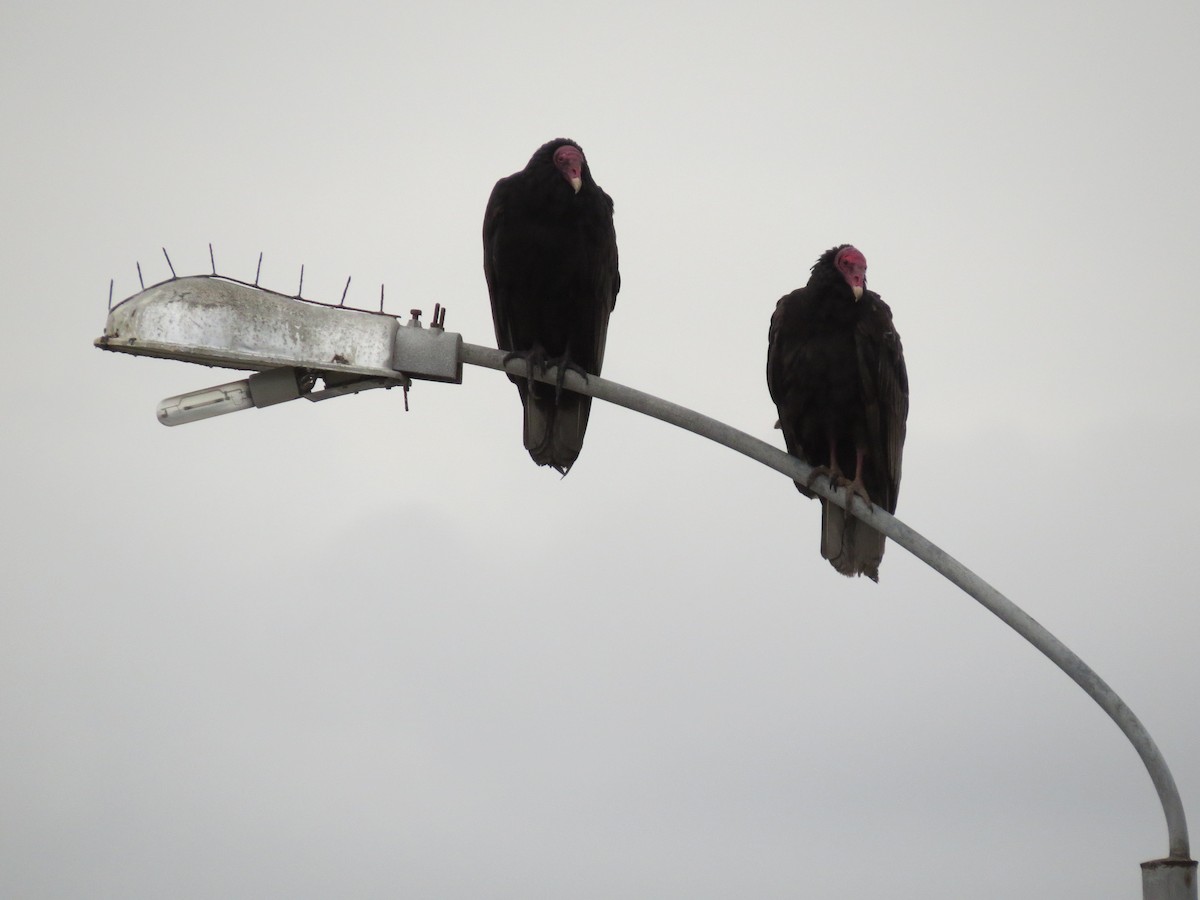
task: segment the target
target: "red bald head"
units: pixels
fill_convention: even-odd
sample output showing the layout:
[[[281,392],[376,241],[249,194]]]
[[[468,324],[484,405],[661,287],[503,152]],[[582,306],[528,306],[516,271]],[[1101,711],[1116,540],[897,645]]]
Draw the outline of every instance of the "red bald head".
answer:
[[[556,149],[553,156],[554,165],[577,193],[582,185],[582,173],[584,162],[583,154],[577,146],[565,144]]]
[[[856,299],[861,296],[865,288],[867,263],[864,255],[855,247],[847,245],[836,254],[834,262],[836,267],[853,291]]]

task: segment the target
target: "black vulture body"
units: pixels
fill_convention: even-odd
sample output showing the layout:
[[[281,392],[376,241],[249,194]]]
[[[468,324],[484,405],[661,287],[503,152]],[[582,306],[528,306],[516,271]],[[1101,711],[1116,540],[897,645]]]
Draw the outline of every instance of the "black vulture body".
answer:
[[[483,228],[484,263],[498,347],[527,360],[531,368],[556,365],[598,375],[602,369],[609,319],[620,285],[612,200],[595,182],[576,142],[559,138],[540,147],[524,169],[497,182],[487,203]],[[565,475],[580,454],[592,398],[521,376],[510,376],[518,389],[524,409],[524,444],[536,464],[550,466]],[[566,176],[556,155],[566,147],[578,150],[578,190]]]
[[[860,298],[834,263],[845,244],[825,252],[814,266],[808,285],[780,298],[770,324],[767,370],[768,388],[775,403],[788,452],[829,473],[839,483],[849,483],[841,473],[852,474],[875,504],[894,514],[897,500],[908,409],[908,383],[901,342],[894,328],[891,311],[877,294],[863,288]],[[876,581],[884,547],[884,536],[823,499],[821,552],[837,571],[848,576],[865,575]],[[799,481],[795,486],[808,497],[814,495]]]

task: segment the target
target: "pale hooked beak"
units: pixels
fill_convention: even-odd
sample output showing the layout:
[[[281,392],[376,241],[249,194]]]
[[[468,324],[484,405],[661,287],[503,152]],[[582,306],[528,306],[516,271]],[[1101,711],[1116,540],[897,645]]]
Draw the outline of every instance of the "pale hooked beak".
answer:
[[[582,181],[580,177],[573,177],[568,180],[573,189],[576,194],[580,191],[582,185]]]
[[[856,300],[861,299],[865,288],[861,285],[852,285],[852,291]]]

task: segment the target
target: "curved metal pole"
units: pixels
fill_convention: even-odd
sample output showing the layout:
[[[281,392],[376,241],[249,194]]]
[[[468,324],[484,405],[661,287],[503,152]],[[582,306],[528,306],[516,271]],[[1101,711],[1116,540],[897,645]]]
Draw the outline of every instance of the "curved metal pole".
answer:
[[[1050,659],[1099,704],[1132,743],[1146,767],[1158,793],[1167,823],[1170,860],[1190,861],[1189,841],[1184,808],[1173,777],[1155,742],[1135,714],[1093,670],[1043,626],[965,566],[895,517],[873,505],[868,511],[860,501],[850,512],[906,549],[978,601]],[[563,386],[651,416],[717,442],[758,461],[794,480],[806,480],[812,468],[794,456],[721,422],[655,396],[592,375],[585,381],[574,372],[568,371]],[[462,362],[525,376],[525,362],[515,359],[506,366],[503,352],[487,347],[463,343]],[[845,490],[831,490],[828,479],[819,479],[811,487],[815,493],[845,508]],[[555,373],[551,369],[550,376],[536,375],[534,379],[552,383]]]

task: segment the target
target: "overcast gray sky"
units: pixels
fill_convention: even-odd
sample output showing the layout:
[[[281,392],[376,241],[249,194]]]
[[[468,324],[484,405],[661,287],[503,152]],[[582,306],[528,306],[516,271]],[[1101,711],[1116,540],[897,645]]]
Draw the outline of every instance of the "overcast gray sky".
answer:
[[[497,373],[469,369],[462,386],[417,385],[407,415],[396,391],[286,406],[166,430],[153,417],[159,399],[232,379],[230,372],[97,352],[112,277],[117,300],[168,276],[162,245],[181,275],[208,271],[210,241],[221,273],[261,283],[314,298],[371,306],[384,282],[389,311],[448,306],[447,326],[474,343],[493,343],[478,233],[489,189],[555,135],[577,138],[615,207],[623,277],[603,374],[779,442],[764,377],[768,316],[827,246],[857,244],[904,340],[913,394],[899,516],[987,578],[1076,650],[1128,701],[1158,741],[1200,828],[1200,607],[1195,586],[1198,416],[1196,253],[1200,236],[1198,8],[1194,2],[615,3],[239,3],[7,5],[0,9],[0,262],[9,292],[2,441],[4,592],[0,613],[0,895],[25,898],[654,897],[1138,898],[1139,862],[1166,855],[1166,826],[1148,776],[1120,732],[1080,690],[991,615],[894,545],[875,584],[841,578],[818,556],[818,509],[775,472],[657,422],[598,402],[581,459],[566,480],[533,465],[521,446],[517,392]]]

